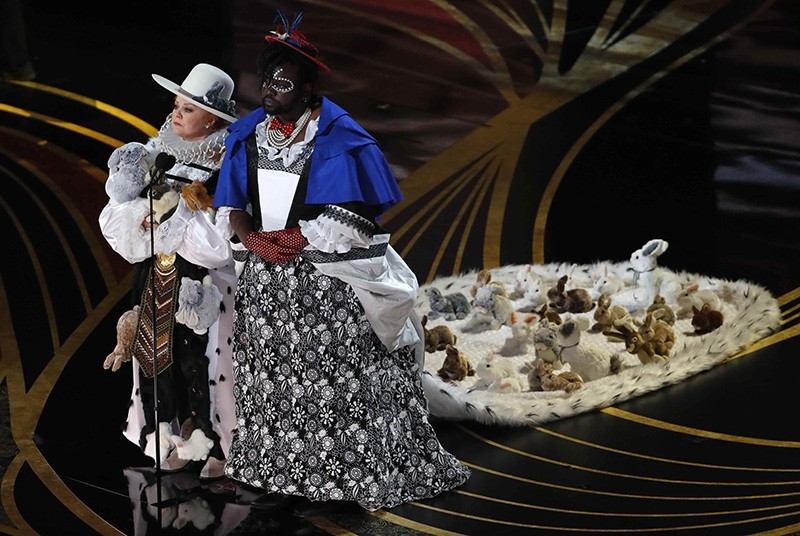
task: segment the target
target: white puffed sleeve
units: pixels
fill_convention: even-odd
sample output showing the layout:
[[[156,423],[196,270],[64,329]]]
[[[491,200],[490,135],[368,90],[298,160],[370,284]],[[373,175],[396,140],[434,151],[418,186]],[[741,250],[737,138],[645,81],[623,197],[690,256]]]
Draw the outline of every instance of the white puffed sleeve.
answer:
[[[232,253],[229,241],[215,224],[214,211],[210,209],[193,212],[181,197],[174,214],[154,229],[155,245],[151,251],[151,232],[141,224],[148,217],[150,209],[147,198],[138,198],[132,201],[123,203],[109,202],[99,215],[99,225],[104,236],[113,250],[131,263],[136,263],[151,257],[152,253],[178,254],[190,262],[209,268],[217,268],[232,262]]]
[[[219,207],[216,212],[215,224],[220,234],[229,239],[233,237],[235,233],[230,223],[230,213],[235,210],[240,210],[229,207]]]
[[[184,238],[189,221],[193,218],[192,212],[187,205],[183,197],[180,197],[174,212],[169,218],[159,224],[156,230],[156,245],[158,252],[168,254],[179,252],[184,248]]]
[[[102,233],[112,249],[132,264],[151,257],[150,238],[150,231],[143,228],[142,223],[149,214],[150,210],[148,202],[145,198],[137,198],[131,201],[119,203],[110,201],[101,212],[98,221]]]
[[[223,266],[231,262],[232,256],[229,240],[223,236],[215,224],[213,209],[192,211],[181,196],[178,203],[175,213],[159,225],[156,232],[156,247],[159,252],[171,254],[177,253],[190,262],[209,268],[215,268]]]
[[[213,209],[206,209],[193,212],[192,218],[188,221],[184,235],[183,247],[177,251],[190,262],[209,268],[217,268],[232,262],[232,253],[230,241],[221,231],[215,222],[215,213]]]
[[[327,253],[347,253],[352,248],[369,248],[372,236],[371,230],[375,225],[364,218],[344,209],[329,204],[322,215],[311,221],[299,220],[300,231],[314,249]]]

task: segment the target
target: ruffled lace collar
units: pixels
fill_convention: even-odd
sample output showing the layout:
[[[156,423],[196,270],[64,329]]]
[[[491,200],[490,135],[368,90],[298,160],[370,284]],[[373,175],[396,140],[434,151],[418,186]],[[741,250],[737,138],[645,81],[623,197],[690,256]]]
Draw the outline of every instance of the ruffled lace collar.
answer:
[[[155,139],[155,145],[158,150],[174,156],[179,163],[191,163],[198,164],[213,168],[218,168],[225,150],[224,143],[229,131],[225,128],[219,129],[202,140],[186,141],[173,132],[171,118],[168,117],[164,124],[160,127],[159,133]]]
[[[284,167],[289,167],[300,155],[310,141],[314,139],[318,128],[318,118],[310,120],[306,127],[304,139],[280,150],[273,147],[268,143],[266,132],[267,127],[273,117],[268,115],[266,119],[257,125],[255,130],[257,146],[266,149],[267,153],[267,158],[271,161],[281,159]]]

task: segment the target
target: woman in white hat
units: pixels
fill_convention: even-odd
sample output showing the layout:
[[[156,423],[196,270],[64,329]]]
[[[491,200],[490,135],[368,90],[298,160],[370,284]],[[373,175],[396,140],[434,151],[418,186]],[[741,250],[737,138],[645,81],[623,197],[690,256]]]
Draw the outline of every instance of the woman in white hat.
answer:
[[[231,375],[232,300],[236,279],[230,241],[217,231],[212,201],[229,125],[236,119],[233,78],[218,68],[203,62],[195,66],[180,85],[154,73],[152,79],[175,95],[173,108],[156,136],[144,143],[130,142],[115,150],[108,161],[110,173],[105,188],[110,200],[99,216],[99,225],[110,246],[137,269],[131,297],[134,318],[122,354],[107,359],[103,366],[116,371],[124,361],[134,360],[132,396],[123,433],[163,470],[179,470],[193,462],[201,477],[221,477],[235,423]],[[157,389],[159,405],[153,408]]]

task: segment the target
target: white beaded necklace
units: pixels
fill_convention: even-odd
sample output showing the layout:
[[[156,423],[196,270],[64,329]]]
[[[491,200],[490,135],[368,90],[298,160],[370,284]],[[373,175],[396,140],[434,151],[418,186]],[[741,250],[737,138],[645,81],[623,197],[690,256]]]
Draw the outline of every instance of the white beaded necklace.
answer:
[[[295,128],[290,136],[286,137],[280,129],[267,129],[267,141],[269,145],[279,150],[280,150],[290,145],[298,135],[305,127],[309,120],[312,112],[310,107],[307,107],[298,120],[296,121]]]

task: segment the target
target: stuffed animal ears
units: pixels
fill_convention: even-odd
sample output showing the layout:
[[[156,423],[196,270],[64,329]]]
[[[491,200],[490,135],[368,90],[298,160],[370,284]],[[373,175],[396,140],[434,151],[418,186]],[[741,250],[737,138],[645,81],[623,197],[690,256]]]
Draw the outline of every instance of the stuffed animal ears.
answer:
[[[654,239],[649,241],[648,241],[642,249],[642,254],[646,256],[659,256],[667,250],[668,246],[668,242],[664,240],[660,239]]]

